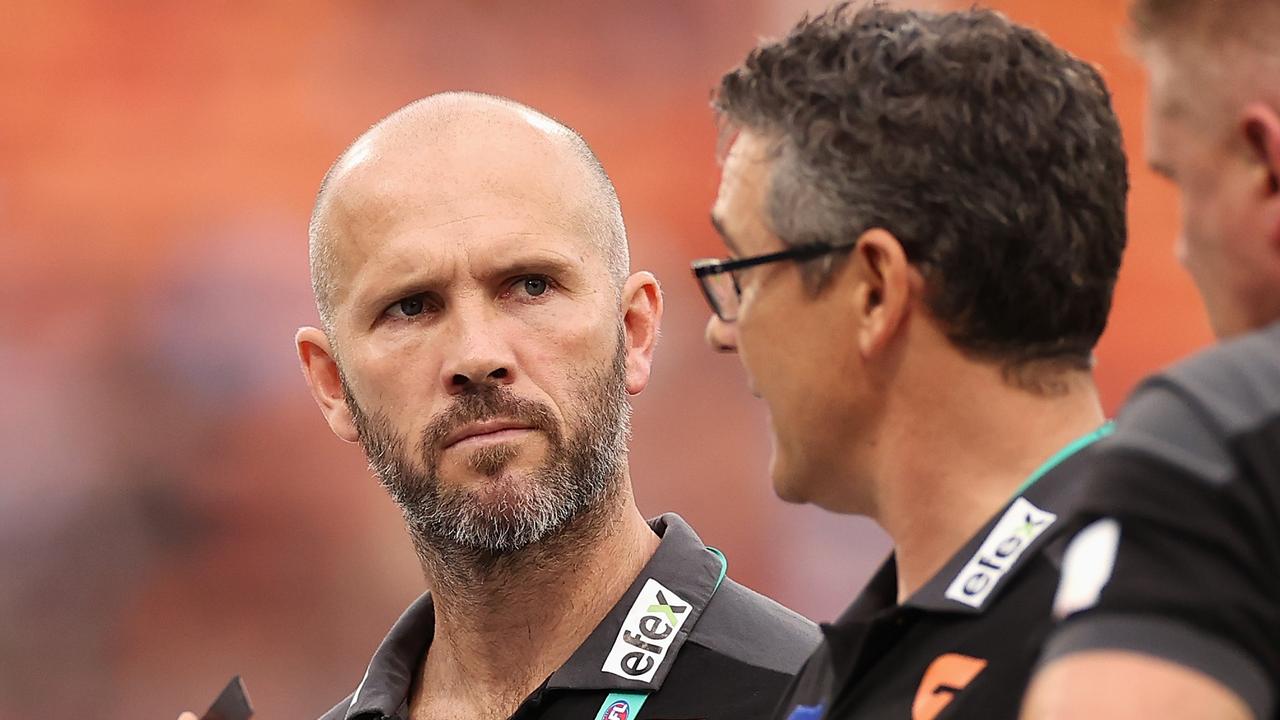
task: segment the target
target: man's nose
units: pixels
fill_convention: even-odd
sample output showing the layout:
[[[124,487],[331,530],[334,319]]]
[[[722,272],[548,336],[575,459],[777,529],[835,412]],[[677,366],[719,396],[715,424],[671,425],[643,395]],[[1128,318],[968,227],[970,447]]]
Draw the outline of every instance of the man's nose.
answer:
[[[737,352],[737,322],[726,322],[713,314],[708,321],[705,334],[706,340],[713,350],[720,352]]]
[[[456,324],[455,339],[451,356],[443,365],[441,379],[448,394],[459,394],[474,384],[485,383],[497,385],[508,385],[515,381],[515,364],[513,350],[498,326],[492,323],[486,323],[477,318],[458,318]]]

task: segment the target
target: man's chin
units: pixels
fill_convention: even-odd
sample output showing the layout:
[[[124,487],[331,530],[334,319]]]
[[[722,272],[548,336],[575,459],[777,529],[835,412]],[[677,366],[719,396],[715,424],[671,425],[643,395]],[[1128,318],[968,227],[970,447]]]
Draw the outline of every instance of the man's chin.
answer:
[[[802,504],[808,502],[808,497],[804,490],[801,478],[796,477],[789,466],[779,455],[776,449],[770,463],[769,472],[773,488],[776,496],[785,502],[796,504]]]
[[[783,501],[792,504],[805,504],[809,502],[809,497],[801,488],[788,480],[782,480],[775,478],[773,481],[773,488],[776,496]]]
[[[524,452],[514,455],[497,456],[481,454],[462,457],[441,464],[437,469],[437,476],[442,488],[466,493],[481,498],[491,495],[505,495],[536,492],[537,479],[544,467],[541,457],[526,457]]]
[[[435,514],[437,524],[431,534],[446,543],[496,557],[510,555],[542,541],[556,530],[558,523],[540,500],[517,480],[505,477],[490,481],[484,486],[454,494]]]
[[[478,476],[470,479],[470,485],[465,491],[467,502],[477,510],[491,516],[514,518],[520,514],[518,510],[531,503],[540,490],[535,480],[525,473],[506,471],[496,476]]]

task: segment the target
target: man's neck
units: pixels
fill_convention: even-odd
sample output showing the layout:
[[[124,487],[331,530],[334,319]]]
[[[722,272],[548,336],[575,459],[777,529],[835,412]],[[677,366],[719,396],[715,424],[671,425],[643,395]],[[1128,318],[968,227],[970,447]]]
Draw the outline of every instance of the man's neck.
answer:
[[[947,387],[928,398],[928,411],[912,410],[888,435],[874,473],[877,489],[874,516],[894,541],[900,603],[915,593],[1007,502],[1030,475],[1069,443],[1099,428],[1105,420],[1091,375],[1083,371],[1062,373],[1052,392],[1033,392],[1010,385],[997,369],[975,367],[967,378],[949,374]]]
[[[590,516],[585,516],[555,535],[516,554],[472,568],[446,567],[440,557],[423,557],[436,613],[435,632],[428,654],[419,668],[411,695],[410,707],[412,719],[509,717],[525,697],[562,665],[605,617],[652,556],[660,541],[637,510],[626,479],[616,498]]]

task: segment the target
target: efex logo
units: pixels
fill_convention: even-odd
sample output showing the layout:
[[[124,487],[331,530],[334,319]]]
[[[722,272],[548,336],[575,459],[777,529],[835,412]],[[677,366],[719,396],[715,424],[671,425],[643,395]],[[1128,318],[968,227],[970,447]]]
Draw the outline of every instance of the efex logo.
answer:
[[[1024,498],[1019,497],[1011,505],[993,528],[978,550],[952,582],[945,593],[947,598],[975,608],[980,608],[998,583],[1023,553],[1056,519],[1056,515],[1038,508]]]
[[[601,670],[626,678],[647,682],[652,680],[667,651],[689,614],[689,604],[651,577],[646,582],[631,608]]]

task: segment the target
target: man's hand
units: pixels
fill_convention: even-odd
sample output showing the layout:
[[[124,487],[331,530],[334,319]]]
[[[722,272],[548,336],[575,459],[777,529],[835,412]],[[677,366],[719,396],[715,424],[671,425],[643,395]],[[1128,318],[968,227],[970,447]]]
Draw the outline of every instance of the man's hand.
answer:
[[[178,720],[199,720],[195,714],[191,712],[184,712],[179,716]]]

